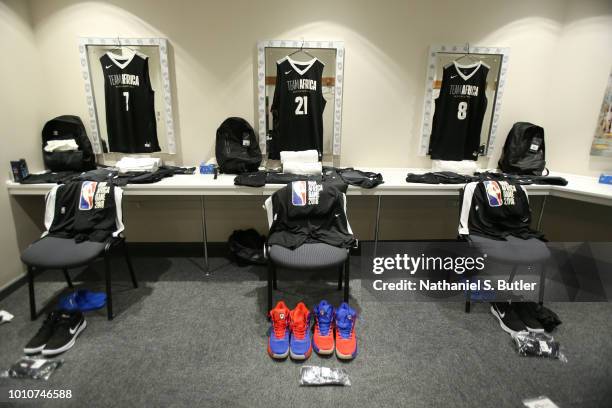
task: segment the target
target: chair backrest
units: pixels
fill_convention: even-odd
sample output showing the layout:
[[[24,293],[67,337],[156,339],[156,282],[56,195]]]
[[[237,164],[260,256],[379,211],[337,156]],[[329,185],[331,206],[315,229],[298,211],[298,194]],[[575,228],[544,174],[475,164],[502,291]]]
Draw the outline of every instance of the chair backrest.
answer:
[[[58,190],[63,186],[68,186],[68,184],[56,185],[48,192],[45,198],[45,215],[44,222],[46,230],[42,235],[44,237],[50,232],[55,220],[57,212],[57,206],[70,206],[76,209],[75,211],[95,211],[96,199],[96,192],[104,193],[100,189],[104,187],[111,187],[101,182],[83,181],[85,182],[72,182],[80,184],[80,193],[67,195],[63,194],[58,194]],[[112,237],[117,237],[125,230],[122,217],[122,205],[123,189],[117,186],[113,186],[114,212],[114,225],[115,229],[112,233]],[[58,195],[62,197],[58,200]],[[64,212],[60,210],[60,215]]]
[[[275,219],[276,213],[274,212],[272,196],[269,196],[265,201],[263,206],[266,211],[268,223],[268,227],[270,228]],[[342,196],[344,212],[347,222],[347,226],[350,233],[353,234],[352,228],[351,228],[346,209],[347,204],[346,194],[342,192]]]
[[[462,191],[461,204],[458,232],[460,236],[467,236],[474,232],[495,237],[502,237],[510,234],[518,236],[532,235],[536,236],[535,232],[530,229],[531,213],[527,192],[522,185],[501,181],[486,180],[467,183]]]

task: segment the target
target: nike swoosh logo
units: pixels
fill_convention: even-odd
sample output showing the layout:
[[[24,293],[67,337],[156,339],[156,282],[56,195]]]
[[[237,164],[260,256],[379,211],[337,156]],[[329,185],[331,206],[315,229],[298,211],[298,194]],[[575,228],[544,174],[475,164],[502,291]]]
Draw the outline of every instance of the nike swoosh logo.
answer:
[[[292,70],[288,70],[290,71],[285,72],[285,76],[286,75],[292,72]]]
[[[452,79],[456,77],[458,75],[451,75],[450,78]]]
[[[80,325],[78,325],[73,329],[74,328],[69,329],[70,334],[73,335],[75,334]]]
[[[105,66],[106,70],[107,69],[111,67],[113,66],[111,65]]]
[[[505,316],[505,313],[498,312],[501,319],[502,317],[502,320]]]

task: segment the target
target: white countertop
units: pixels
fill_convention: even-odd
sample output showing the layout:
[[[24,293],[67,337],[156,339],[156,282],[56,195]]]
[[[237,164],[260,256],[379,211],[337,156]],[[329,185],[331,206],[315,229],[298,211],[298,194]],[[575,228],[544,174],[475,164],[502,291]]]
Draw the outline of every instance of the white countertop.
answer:
[[[125,195],[270,195],[284,185],[268,185],[260,188],[234,185],[234,175],[221,174],[215,181],[213,175],[197,175],[176,175],[152,184],[130,184],[124,187]],[[408,173],[423,173],[431,171],[430,169],[402,168],[359,168],[360,170],[377,172],[383,175],[384,183],[373,189],[366,189],[350,186],[347,195],[393,195],[440,196],[457,195],[463,184],[444,185],[436,184],[406,183],[405,179]],[[525,186],[530,195],[549,195],[599,204],[612,206],[612,185],[605,185],[598,183],[598,178],[554,172],[550,175],[563,177],[568,180],[568,186],[534,185]],[[7,181],[8,192],[12,195],[45,195],[54,184],[32,184],[28,185]]]

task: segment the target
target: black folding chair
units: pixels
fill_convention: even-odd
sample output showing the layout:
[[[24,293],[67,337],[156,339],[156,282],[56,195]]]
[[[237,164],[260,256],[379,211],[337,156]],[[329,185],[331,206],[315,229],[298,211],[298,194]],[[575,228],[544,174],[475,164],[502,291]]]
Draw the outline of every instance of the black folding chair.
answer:
[[[523,239],[512,236],[508,236],[504,241],[497,240],[473,234],[462,234],[462,230],[467,230],[469,212],[469,208],[463,208],[469,204],[464,202],[465,194],[462,194],[462,211],[460,217],[460,224],[459,228],[460,234],[471,246],[481,254],[487,254],[487,262],[504,265],[513,266],[507,282],[512,283],[519,267],[527,267],[531,269],[535,267],[539,269],[540,277],[538,298],[540,306],[543,303],[544,291],[545,285],[546,265],[551,256],[550,250],[542,240],[535,238]],[[471,307],[471,293],[468,289],[466,293],[465,312],[469,314]],[[464,191],[469,188],[473,190],[478,182],[467,183]]]
[[[69,288],[74,287],[67,270],[89,265],[99,258],[103,258],[105,266],[105,277],[107,301],[107,318],[112,321],[113,315],[110,258],[111,252],[116,248],[121,247],[124,253],[134,288],[138,286],[125,239],[119,232],[117,236],[112,236],[104,242],[85,241],[77,243],[74,239],[56,237],[47,235],[33,243],[21,253],[21,261],[27,265],[27,275],[29,291],[30,314],[33,321],[37,318],[37,311],[35,298],[34,281],[35,274],[44,270],[55,269],[62,270]],[[46,200],[46,214],[55,214],[55,200],[49,200],[49,194]],[[123,227],[120,217],[122,211],[118,211],[117,223]],[[120,209],[122,200],[116,198],[116,206]]]
[[[337,268],[338,272],[338,290],[342,290],[344,285],[344,301],[348,303],[349,299],[350,249],[337,247],[323,243],[306,243],[293,250],[277,245],[266,246],[266,255],[268,259],[268,269],[267,302],[268,306],[266,313],[272,309],[273,299],[273,289],[277,290],[277,277],[276,270],[277,266],[289,269],[298,270],[313,270],[329,268]],[[269,226],[272,226],[273,216],[273,208],[272,199],[270,196],[265,202],[264,206],[267,212]],[[346,203],[346,197],[344,194],[343,197]]]

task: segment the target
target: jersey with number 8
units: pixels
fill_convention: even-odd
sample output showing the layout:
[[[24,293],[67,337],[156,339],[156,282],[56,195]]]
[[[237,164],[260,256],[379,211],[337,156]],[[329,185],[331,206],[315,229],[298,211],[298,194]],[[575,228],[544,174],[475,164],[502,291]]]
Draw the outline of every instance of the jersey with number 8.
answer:
[[[486,81],[489,69],[484,63],[480,62],[469,65],[461,65],[455,62],[444,67],[440,92],[436,100],[429,149],[429,153],[432,159],[449,160],[476,160],[478,156],[483,119],[487,108]]]

